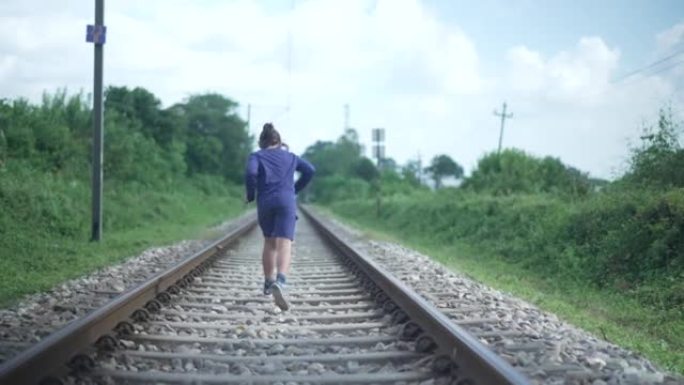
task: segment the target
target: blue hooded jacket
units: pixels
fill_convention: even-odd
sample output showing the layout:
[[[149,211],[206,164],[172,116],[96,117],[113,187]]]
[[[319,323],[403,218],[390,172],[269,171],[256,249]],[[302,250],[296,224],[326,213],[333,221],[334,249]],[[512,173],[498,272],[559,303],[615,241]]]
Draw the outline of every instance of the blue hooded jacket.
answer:
[[[245,172],[246,198],[249,203],[256,198],[258,206],[295,205],[295,195],[309,183],[315,172],[314,166],[305,160],[281,148],[267,148],[255,152],[249,155]],[[294,178],[295,171],[302,173],[295,183]]]

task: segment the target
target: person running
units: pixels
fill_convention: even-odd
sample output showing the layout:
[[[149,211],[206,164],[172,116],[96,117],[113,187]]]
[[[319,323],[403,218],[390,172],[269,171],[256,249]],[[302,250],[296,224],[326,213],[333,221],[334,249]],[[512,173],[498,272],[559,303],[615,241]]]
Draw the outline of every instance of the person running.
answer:
[[[264,295],[273,294],[276,305],[283,310],[288,310],[290,306],[285,294],[286,278],[290,267],[292,243],[294,236],[296,217],[296,196],[311,180],[315,172],[313,165],[288,151],[283,146],[280,135],[271,123],[265,123],[259,138],[259,150],[249,155],[245,171],[246,203],[257,201],[258,222],[264,237],[262,256],[264,279]],[[294,182],[295,171],[300,172],[300,177]]]

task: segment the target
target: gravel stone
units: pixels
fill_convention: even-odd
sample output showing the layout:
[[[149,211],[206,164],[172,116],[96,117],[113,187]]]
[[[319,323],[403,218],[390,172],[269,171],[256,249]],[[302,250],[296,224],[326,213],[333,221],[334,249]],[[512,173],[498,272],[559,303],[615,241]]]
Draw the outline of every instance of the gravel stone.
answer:
[[[183,241],[169,246],[149,248],[137,256],[128,258],[125,262],[101,269],[84,276],[57,285],[47,292],[26,296],[14,305],[0,310],[0,364],[64,326],[106,303],[127,289],[135,286],[155,274],[200,250],[213,241],[212,239]],[[217,238],[239,225],[244,216],[218,225],[210,231],[210,237]]]
[[[635,353],[615,345],[563,321],[555,315],[541,310],[534,305],[505,293],[488,287],[446,267],[426,256],[395,243],[370,240],[362,233],[337,221],[328,219],[334,226],[333,232],[351,244],[443,311],[453,320],[477,319],[498,319],[496,323],[469,324],[464,327],[471,333],[494,332],[498,330],[518,331],[519,335],[495,337],[479,337],[478,339],[517,367],[526,369],[533,383],[612,385],[635,384],[684,384],[684,377],[662,371],[657,366]],[[577,370],[557,372],[549,369],[576,364]],[[554,373],[571,374],[575,379],[556,377]],[[529,345],[533,341],[542,341],[541,345]],[[459,312],[463,307],[467,307],[469,311]],[[530,348],[517,348],[528,344]]]
[[[297,305],[288,313],[261,302],[259,261],[257,256],[253,265],[233,260],[248,261],[259,254],[259,234],[255,233],[244,248],[230,249],[203,275],[174,297],[174,303],[153,314],[151,324],[134,324],[135,333],[143,335],[188,336],[207,338],[250,338],[241,342],[183,343],[145,343],[123,339],[122,348],[158,352],[173,352],[187,356],[207,354],[265,358],[228,363],[218,360],[178,358],[158,360],[115,352],[111,357],[98,357],[98,366],[117,370],[228,374],[245,376],[283,374],[281,385],[291,375],[387,373],[429,369],[434,358],[430,357],[405,362],[345,362],[271,361],[270,356],[293,355],[346,354],[388,350],[415,351],[415,341],[399,341],[363,347],[314,345],[286,345],[277,341],[282,338],[341,338],[366,335],[395,335],[401,326],[386,326],[369,330],[321,331],[307,329],[321,323],[306,319],[305,315],[340,314],[323,301],[304,305],[321,307],[321,311],[297,312]],[[664,372],[637,355],[572,326],[530,304],[485,286],[438,264],[414,251],[392,243],[366,240],[360,233],[337,224],[334,231],[433,304],[494,351],[526,374],[534,384],[572,384],[613,385],[636,384],[671,385],[684,383],[681,378]],[[36,301],[0,311],[0,359],[13,355],[49,334],[55,328],[79,317],[115,297],[121,292],[206,245],[206,241],[192,241],[164,248],[151,249],[125,263],[61,285],[49,293],[35,296]],[[332,283],[321,285],[306,283],[298,288],[296,273],[288,290],[293,298],[317,296],[319,291],[333,290]],[[294,248],[294,259],[328,252],[303,242]],[[419,384],[447,385],[449,381],[445,378],[435,378]],[[222,296],[206,296],[217,283]],[[313,274],[320,270],[308,263],[306,273]],[[273,340],[272,344],[254,343],[256,338]],[[198,327],[175,324],[180,322],[199,323]],[[326,272],[332,264],[327,263],[319,272]],[[73,384],[93,383],[78,379]],[[305,231],[299,239],[313,235]],[[389,316],[374,320],[388,322]],[[102,383],[116,383],[105,378]]]

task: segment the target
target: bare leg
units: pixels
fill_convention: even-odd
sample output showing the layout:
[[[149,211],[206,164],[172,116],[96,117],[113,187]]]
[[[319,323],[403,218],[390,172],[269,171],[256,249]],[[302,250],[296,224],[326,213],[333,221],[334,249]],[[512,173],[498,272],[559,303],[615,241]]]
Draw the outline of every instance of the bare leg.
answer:
[[[263,267],[264,277],[268,279],[275,280],[276,270],[276,257],[277,253],[276,242],[276,238],[271,237],[267,237],[264,239],[264,243],[262,255],[262,261]]]
[[[275,247],[277,251],[277,271],[282,274],[287,275],[289,271],[291,260],[292,241],[286,238],[282,238],[278,237],[280,238],[275,238]]]

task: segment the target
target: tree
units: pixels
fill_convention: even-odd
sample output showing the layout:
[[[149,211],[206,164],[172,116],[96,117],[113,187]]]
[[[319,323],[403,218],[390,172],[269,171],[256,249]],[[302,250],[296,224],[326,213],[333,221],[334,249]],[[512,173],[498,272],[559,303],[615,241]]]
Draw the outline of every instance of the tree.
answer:
[[[161,102],[155,95],[143,88],[139,87],[130,90],[126,87],[119,87],[109,86],[105,94],[105,112],[110,113],[115,112],[130,120],[134,120],[140,123],[139,127],[142,133],[147,137],[154,139],[156,143],[165,148],[170,148],[173,144],[174,140],[182,140],[183,127],[180,123],[182,122],[182,117],[174,116],[173,109],[165,110],[161,109]]]
[[[377,178],[377,170],[370,160],[361,156],[361,146],[358,140],[358,133],[352,129],[348,129],[335,142],[329,141],[317,141],[306,149],[302,156],[315,165],[317,175],[313,184],[303,194],[319,201],[325,201],[333,197],[340,198],[349,198],[351,193],[363,195],[367,192],[357,187]],[[345,181],[354,188],[344,189],[345,193],[330,191],[330,189],[340,189]]]
[[[129,118],[112,111],[105,121],[105,130],[108,138],[104,142],[104,175],[106,183],[112,180],[127,182],[134,181],[149,185],[169,180],[172,168],[168,162],[164,162],[163,149],[150,137],[145,136],[139,127],[140,122]]]
[[[357,162],[361,160],[361,146],[358,141],[358,135],[354,129],[348,129],[336,142],[324,141],[318,141],[305,150],[303,157],[310,161],[316,166],[317,172],[317,178],[329,176],[336,174],[351,176],[356,173]]]
[[[354,164],[354,175],[364,180],[369,183],[375,181],[380,175],[378,170],[375,166],[371,160],[366,157],[362,157]]]
[[[6,104],[4,99],[0,99],[0,167],[3,167],[6,161],[7,155],[7,141],[4,133],[8,124],[8,112],[10,108],[9,105]]]
[[[401,173],[404,179],[410,184],[414,186],[420,186],[421,182],[421,168],[419,160],[410,160],[401,168]]]
[[[645,185],[684,187],[684,174],[682,170],[684,166],[684,149],[680,143],[681,127],[675,122],[671,109],[662,109],[659,114],[659,119],[656,127],[646,127],[641,137],[642,143],[640,147],[632,149],[632,153],[630,169],[624,179],[629,182]]]
[[[18,99],[13,101],[9,109],[7,110],[6,123],[4,130],[7,146],[7,158],[16,158],[31,159],[35,151],[35,136],[32,128],[35,115],[35,107],[31,106],[27,100],[23,99]]]
[[[34,112],[31,125],[35,138],[34,146],[41,158],[40,163],[47,169],[53,171],[61,171],[68,167],[67,165],[78,161],[77,159],[87,154],[88,144],[78,136],[84,129],[83,125],[89,125],[89,110],[85,105],[81,95],[67,96],[66,90],[62,89],[53,94],[43,93],[42,104]],[[88,118],[83,119],[87,113]]]
[[[591,184],[587,175],[576,169],[563,164],[559,159],[551,157],[539,158],[526,154],[523,150],[513,149],[507,149],[499,153],[489,153],[479,160],[476,168],[462,185],[463,188],[481,192],[488,192],[499,195],[506,195],[514,193],[564,193],[574,195],[583,195],[589,192]]]
[[[332,175],[337,172],[337,165],[335,161],[335,143],[330,141],[316,141],[313,145],[309,146],[302,156],[314,164],[316,168],[316,179]]]
[[[7,144],[4,133],[2,129],[2,127],[0,127],[0,167],[3,167],[5,163],[6,159],[7,148]]]
[[[398,166],[396,161],[393,158],[390,157],[386,158],[380,159],[378,167],[380,169],[383,171],[388,171],[395,172],[398,170]]]
[[[460,179],[463,175],[463,168],[451,158],[447,155],[441,154],[443,155],[438,155],[433,158],[430,165],[424,170],[431,175],[435,183],[435,188],[440,188],[442,184],[442,179],[445,177],[452,176],[457,179]]]
[[[174,110],[176,114],[181,113],[184,118],[187,141],[186,160],[189,173],[222,175],[228,179],[239,183],[243,176],[244,163],[252,149],[253,139],[248,132],[246,123],[236,113],[237,103],[221,95],[212,93],[191,96],[184,105],[177,106]]]

